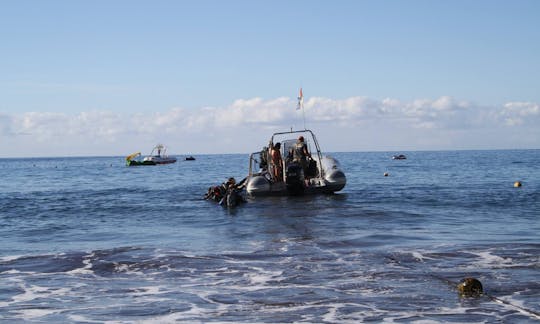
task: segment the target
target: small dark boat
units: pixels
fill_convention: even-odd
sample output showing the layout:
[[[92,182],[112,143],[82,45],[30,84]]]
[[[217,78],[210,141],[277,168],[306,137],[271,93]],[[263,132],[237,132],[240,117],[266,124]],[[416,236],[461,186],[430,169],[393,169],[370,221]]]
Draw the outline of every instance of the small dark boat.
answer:
[[[196,159],[192,156],[188,156],[190,157],[186,157],[185,160],[188,161],[193,161]]]
[[[392,156],[392,159],[397,160],[402,160],[406,159],[406,156],[402,154],[398,154],[400,155],[396,155]]]

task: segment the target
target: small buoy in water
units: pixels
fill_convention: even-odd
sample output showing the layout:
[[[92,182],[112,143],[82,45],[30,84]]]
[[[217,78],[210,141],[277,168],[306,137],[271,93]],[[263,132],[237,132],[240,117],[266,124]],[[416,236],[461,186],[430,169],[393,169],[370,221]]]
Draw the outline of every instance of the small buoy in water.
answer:
[[[390,173],[386,172],[384,174],[385,177],[389,176],[389,174]]]
[[[514,187],[517,187],[515,188],[520,187],[522,186],[522,183],[519,181],[517,181],[514,183]]]
[[[458,283],[457,289],[461,297],[477,297],[483,294],[483,289],[482,285],[480,281],[474,278],[468,278],[463,279],[459,284]]]

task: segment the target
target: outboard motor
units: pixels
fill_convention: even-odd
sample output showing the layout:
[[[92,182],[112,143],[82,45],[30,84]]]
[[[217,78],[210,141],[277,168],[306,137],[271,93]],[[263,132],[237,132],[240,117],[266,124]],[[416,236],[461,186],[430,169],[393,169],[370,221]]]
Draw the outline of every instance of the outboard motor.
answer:
[[[304,176],[307,176],[311,178],[316,177],[319,175],[318,172],[317,164],[316,160],[312,159],[310,159],[308,163],[308,167],[306,173],[308,173]]]
[[[289,193],[293,195],[299,195],[303,194],[304,190],[304,177],[303,170],[301,166],[295,163],[288,165],[286,172],[286,187]]]

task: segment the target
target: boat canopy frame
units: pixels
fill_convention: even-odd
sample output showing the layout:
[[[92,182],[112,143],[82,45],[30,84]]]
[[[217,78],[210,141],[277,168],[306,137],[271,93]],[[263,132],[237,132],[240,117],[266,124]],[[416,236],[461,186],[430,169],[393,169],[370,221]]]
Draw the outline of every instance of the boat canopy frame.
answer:
[[[311,156],[318,164],[318,168],[319,172],[317,178],[324,178],[324,169],[322,166],[322,153],[319,144],[315,135],[312,131],[308,129],[303,130],[292,131],[282,132],[277,132],[273,134],[270,140],[269,145],[274,145],[274,140],[279,138],[281,136],[285,136],[294,134],[298,134],[303,136],[309,134],[315,147],[316,155],[313,154],[313,150],[310,151]],[[251,153],[249,161],[249,176],[253,176],[255,173],[255,166],[260,163],[255,156],[260,155],[265,151],[261,150],[261,151]],[[286,165],[286,159],[288,152],[285,152],[284,146],[281,152],[282,159],[282,169],[285,170]],[[293,138],[287,138],[283,140],[288,142],[293,141]],[[309,148],[310,141],[305,139],[308,150]],[[271,156],[268,156],[268,164],[270,165]],[[273,178],[272,172],[269,172],[269,176]],[[285,177],[285,172],[283,172],[283,177]],[[294,139],[295,142],[298,139]]]
[[[155,156],[164,157],[168,157],[167,151],[167,147],[165,145],[161,144],[157,144],[152,150],[149,156]],[[157,154],[154,154],[155,151],[157,151]]]

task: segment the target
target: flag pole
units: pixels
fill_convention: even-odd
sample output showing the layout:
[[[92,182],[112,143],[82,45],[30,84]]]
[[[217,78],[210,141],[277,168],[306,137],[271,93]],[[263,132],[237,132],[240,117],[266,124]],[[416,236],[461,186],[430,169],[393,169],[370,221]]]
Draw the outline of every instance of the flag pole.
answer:
[[[303,103],[303,96],[302,99],[302,108],[303,120],[304,130],[306,130],[305,114],[305,111]]]
[[[302,111],[303,118],[303,122],[304,130],[306,130],[305,115],[305,113],[303,101],[303,92],[301,87],[299,91],[298,104],[297,109],[301,109]]]

